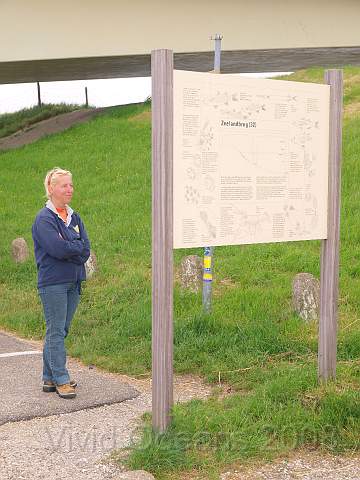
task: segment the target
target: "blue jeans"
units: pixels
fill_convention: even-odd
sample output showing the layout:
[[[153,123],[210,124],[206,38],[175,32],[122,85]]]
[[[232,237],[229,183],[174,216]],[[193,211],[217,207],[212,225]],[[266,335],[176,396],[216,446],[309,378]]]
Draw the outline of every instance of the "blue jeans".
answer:
[[[46,333],[43,351],[43,381],[52,381],[57,384],[62,384],[69,383],[70,377],[66,365],[66,353],[64,339],[68,334],[71,322],[79,302],[79,289],[76,282],[58,284],[45,286],[37,289],[43,305],[46,324]]]

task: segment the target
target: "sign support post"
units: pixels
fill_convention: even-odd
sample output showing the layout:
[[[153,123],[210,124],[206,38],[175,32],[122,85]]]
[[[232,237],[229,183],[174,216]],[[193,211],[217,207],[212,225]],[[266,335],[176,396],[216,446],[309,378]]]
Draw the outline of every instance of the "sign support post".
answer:
[[[339,278],[339,254],[340,232],[340,201],[341,179],[342,131],[342,107],[343,87],[342,70],[326,70],[325,75],[325,83],[330,85],[330,112],[329,145],[329,172],[328,195],[328,234],[327,239],[322,241],[321,262],[320,300],[319,340],[318,363],[318,375],[321,382],[335,377],[336,371],[337,336],[337,321]]]
[[[170,412],[173,402],[173,54],[171,50],[162,49],[152,51],[151,59],[152,77],[152,427],[159,433],[163,433],[171,421]]]

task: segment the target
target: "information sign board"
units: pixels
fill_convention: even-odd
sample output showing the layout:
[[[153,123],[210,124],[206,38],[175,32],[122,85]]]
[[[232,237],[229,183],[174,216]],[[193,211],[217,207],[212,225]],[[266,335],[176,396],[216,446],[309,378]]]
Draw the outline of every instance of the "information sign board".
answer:
[[[327,238],[328,162],[329,148],[329,85],[276,80],[247,78],[236,75],[219,75],[174,70],[174,155],[173,184],[174,208],[174,248],[244,244]]]

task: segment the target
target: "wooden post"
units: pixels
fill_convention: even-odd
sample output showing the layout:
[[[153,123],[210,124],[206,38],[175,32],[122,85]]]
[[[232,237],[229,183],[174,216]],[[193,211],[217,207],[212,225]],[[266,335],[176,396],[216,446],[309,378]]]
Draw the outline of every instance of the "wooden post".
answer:
[[[153,429],[160,433],[164,432],[171,421],[170,410],[173,404],[173,183],[173,51],[163,49],[152,51],[151,59],[152,79],[152,421]]]
[[[41,107],[42,106],[41,97],[40,84],[41,83],[37,82],[37,86],[38,102],[38,107]]]
[[[325,381],[336,376],[337,326],[338,294],[339,284],[339,254],[340,232],[340,206],[341,172],[342,136],[342,103],[343,89],[342,70],[326,70],[324,82],[330,85],[330,118],[329,141],[329,185],[328,196],[328,234],[327,239],[322,241],[321,266],[320,309],[319,334],[318,371],[319,381]]]
[[[87,108],[88,106],[88,90],[86,86],[85,88],[85,97],[86,102],[85,104]]]

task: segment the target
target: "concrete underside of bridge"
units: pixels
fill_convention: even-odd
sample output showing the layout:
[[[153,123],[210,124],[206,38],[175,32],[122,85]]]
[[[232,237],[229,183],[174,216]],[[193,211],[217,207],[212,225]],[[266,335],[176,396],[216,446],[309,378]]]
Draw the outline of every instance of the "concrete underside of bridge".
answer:
[[[217,2],[206,0],[183,0],[178,2],[165,0],[136,0],[132,2],[125,0],[63,0],[59,3],[46,0],[2,0],[0,7],[0,83],[12,83],[42,81],[145,76],[150,75],[150,54],[152,50],[162,48],[174,50],[176,69],[210,71],[213,67],[213,53],[214,43],[210,38],[217,33],[223,34],[221,72],[228,73],[294,70],[311,66],[343,66],[349,64],[360,65],[360,45],[358,33],[358,20],[360,16],[360,2],[356,0],[304,0],[300,1],[278,0],[224,0]]]
[[[150,55],[131,55],[125,56],[92,57],[8,62],[0,63],[0,83],[22,83],[40,81],[53,81],[102,78],[133,77],[150,76]],[[360,65],[360,46],[359,47],[315,48],[255,50],[223,51],[221,60],[222,72],[227,73],[278,71],[291,71],[313,66],[334,67],[340,67],[346,65]],[[198,71],[210,71],[213,67],[213,52],[200,52],[196,53],[175,53],[175,69]]]

